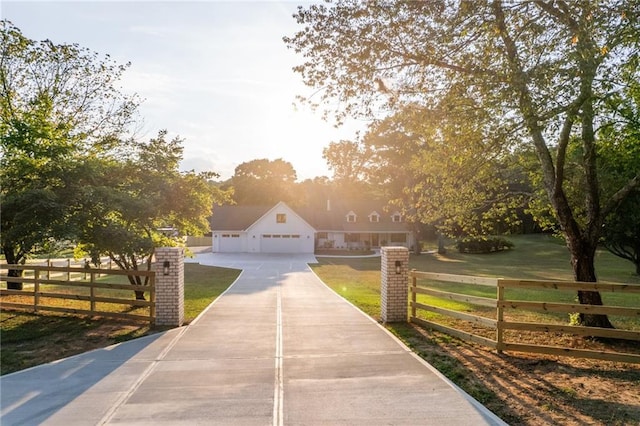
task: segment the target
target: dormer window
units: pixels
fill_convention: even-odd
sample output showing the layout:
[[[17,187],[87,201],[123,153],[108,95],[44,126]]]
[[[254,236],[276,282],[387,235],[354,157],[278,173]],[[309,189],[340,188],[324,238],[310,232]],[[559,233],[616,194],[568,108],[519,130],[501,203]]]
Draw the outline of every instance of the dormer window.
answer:
[[[346,218],[347,222],[354,223],[356,222],[357,218],[356,214],[352,211],[351,211],[347,214]]]
[[[392,218],[392,222],[401,222],[402,220],[401,214],[397,212],[393,214],[391,218]]]
[[[369,221],[372,222],[379,222],[380,220],[380,216],[377,212],[373,211],[369,216]]]

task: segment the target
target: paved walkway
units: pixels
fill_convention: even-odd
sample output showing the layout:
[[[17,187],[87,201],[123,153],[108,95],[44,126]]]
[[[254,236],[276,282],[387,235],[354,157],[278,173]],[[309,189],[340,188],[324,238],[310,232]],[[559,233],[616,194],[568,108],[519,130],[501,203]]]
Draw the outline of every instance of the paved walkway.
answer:
[[[306,263],[315,260],[304,256],[239,256],[198,254],[200,263],[242,268],[243,272],[233,286],[190,325],[5,376],[1,380],[1,425],[84,425],[107,424],[148,425],[168,424],[177,425],[473,425],[504,424],[475,401],[447,381],[375,322],[331,291],[315,276]]]

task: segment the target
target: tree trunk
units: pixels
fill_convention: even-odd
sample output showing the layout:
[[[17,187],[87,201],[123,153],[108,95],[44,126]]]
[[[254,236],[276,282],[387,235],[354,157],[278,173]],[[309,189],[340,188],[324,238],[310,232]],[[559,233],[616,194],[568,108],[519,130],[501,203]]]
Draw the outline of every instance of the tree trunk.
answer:
[[[414,240],[414,245],[413,247],[414,255],[418,256],[421,255],[422,249],[420,238],[421,236],[420,227],[416,222],[412,223],[412,224]]]
[[[441,233],[438,232],[437,234],[438,242],[438,254],[444,255],[447,251],[446,252],[445,240]]]
[[[7,289],[12,290],[23,290],[23,283],[21,282],[17,282],[7,280]],[[8,276],[10,277],[14,277],[18,278],[22,277],[23,274],[23,270],[12,269],[8,269]]]
[[[582,253],[577,254],[572,252],[571,257],[571,261],[574,271],[574,277],[576,281],[589,282],[597,282],[595,271],[594,261],[595,255],[595,248],[586,250]],[[606,315],[598,314],[589,314],[579,313],[579,324],[585,326],[607,328],[614,328]],[[603,305],[602,299],[600,293],[595,291],[578,291],[578,299],[580,304]]]
[[[129,282],[133,285],[140,286],[144,284],[140,281],[140,276],[128,275]],[[137,300],[146,300],[144,294],[144,290],[134,290],[135,298]]]
[[[594,99],[592,87],[598,63],[594,58],[599,57],[597,44],[582,30],[577,38],[576,50],[579,54],[578,67],[580,79],[580,93],[568,110],[556,145],[557,155],[555,163],[545,139],[543,128],[540,123],[545,121],[536,113],[537,106],[529,87],[530,77],[522,65],[519,48],[515,40],[508,31],[502,1],[491,2],[498,29],[505,46],[505,54],[510,66],[512,79],[512,87],[519,96],[519,108],[532,139],[541,167],[544,186],[562,229],[570,252],[575,281],[596,282],[594,261],[601,216],[597,175],[593,107]],[[585,183],[585,206],[588,226],[585,230],[580,228],[563,188],[567,181],[565,175],[565,162],[571,134],[571,130],[578,119],[582,123],[581,134]],[[613,328],[606,315],[579,314],[580,325]],[[578,296],[581,303],[603,304],[599,292],[581,291]]]
[[[18,265],[22,257],[16,256],[13,247],[7,246],[3,246],[3,250],[7,264],[12,265]],[[7,289],[12,290],[23,290],[23,283],[21,282],[7,281]],[[9,269],[8,272],[8,276],[13,277],[20,278],[23,274],[23,270]]]
[[[635,249],[633,252],[633,257],[632,261],[635,265],[635,270],[637,275],[640,275],[640,238],[636,238],[636,244]],[[636,231],[636,235],[640,237],[640,232]]]

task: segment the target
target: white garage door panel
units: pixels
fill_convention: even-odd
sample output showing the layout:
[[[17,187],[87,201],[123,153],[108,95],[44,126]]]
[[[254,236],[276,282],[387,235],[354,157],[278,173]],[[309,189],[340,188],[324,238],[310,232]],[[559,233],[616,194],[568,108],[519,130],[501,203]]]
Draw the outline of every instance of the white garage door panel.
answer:
[[[222,234],[220,240],[220,252],[242,252],[242,239],[238,236],[234,236],[238,234]]]
[[[294,234],[295,235],[287,234],[284,235],[280,234],[263,234],[261,237],[261,252],[266,253],[297,253],[301,251],[301,239],[300,235]]]

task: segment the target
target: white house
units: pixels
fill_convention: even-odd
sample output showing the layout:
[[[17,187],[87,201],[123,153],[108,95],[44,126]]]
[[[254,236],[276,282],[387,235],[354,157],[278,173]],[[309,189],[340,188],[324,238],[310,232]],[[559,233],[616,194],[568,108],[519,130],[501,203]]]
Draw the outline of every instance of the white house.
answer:
[[[313,253],[315,229],[293,210],[283,202],[280,202],[270,209],[259,206],[222,206],[215,208],[212,221],[213,252],[281,253]]]
[[[215,208],[211,221],[213,245],[212,251],[219,252],[280,253],[312,253],[317,249],[339,249],[372,248],[389,245],[411,247],[415,244],[411,227],[397,210],[385,209],[382,203],[373,202],[327,203],[325,207],[307,207],[294,210],[282,201],[273,206],[219,206]]]

